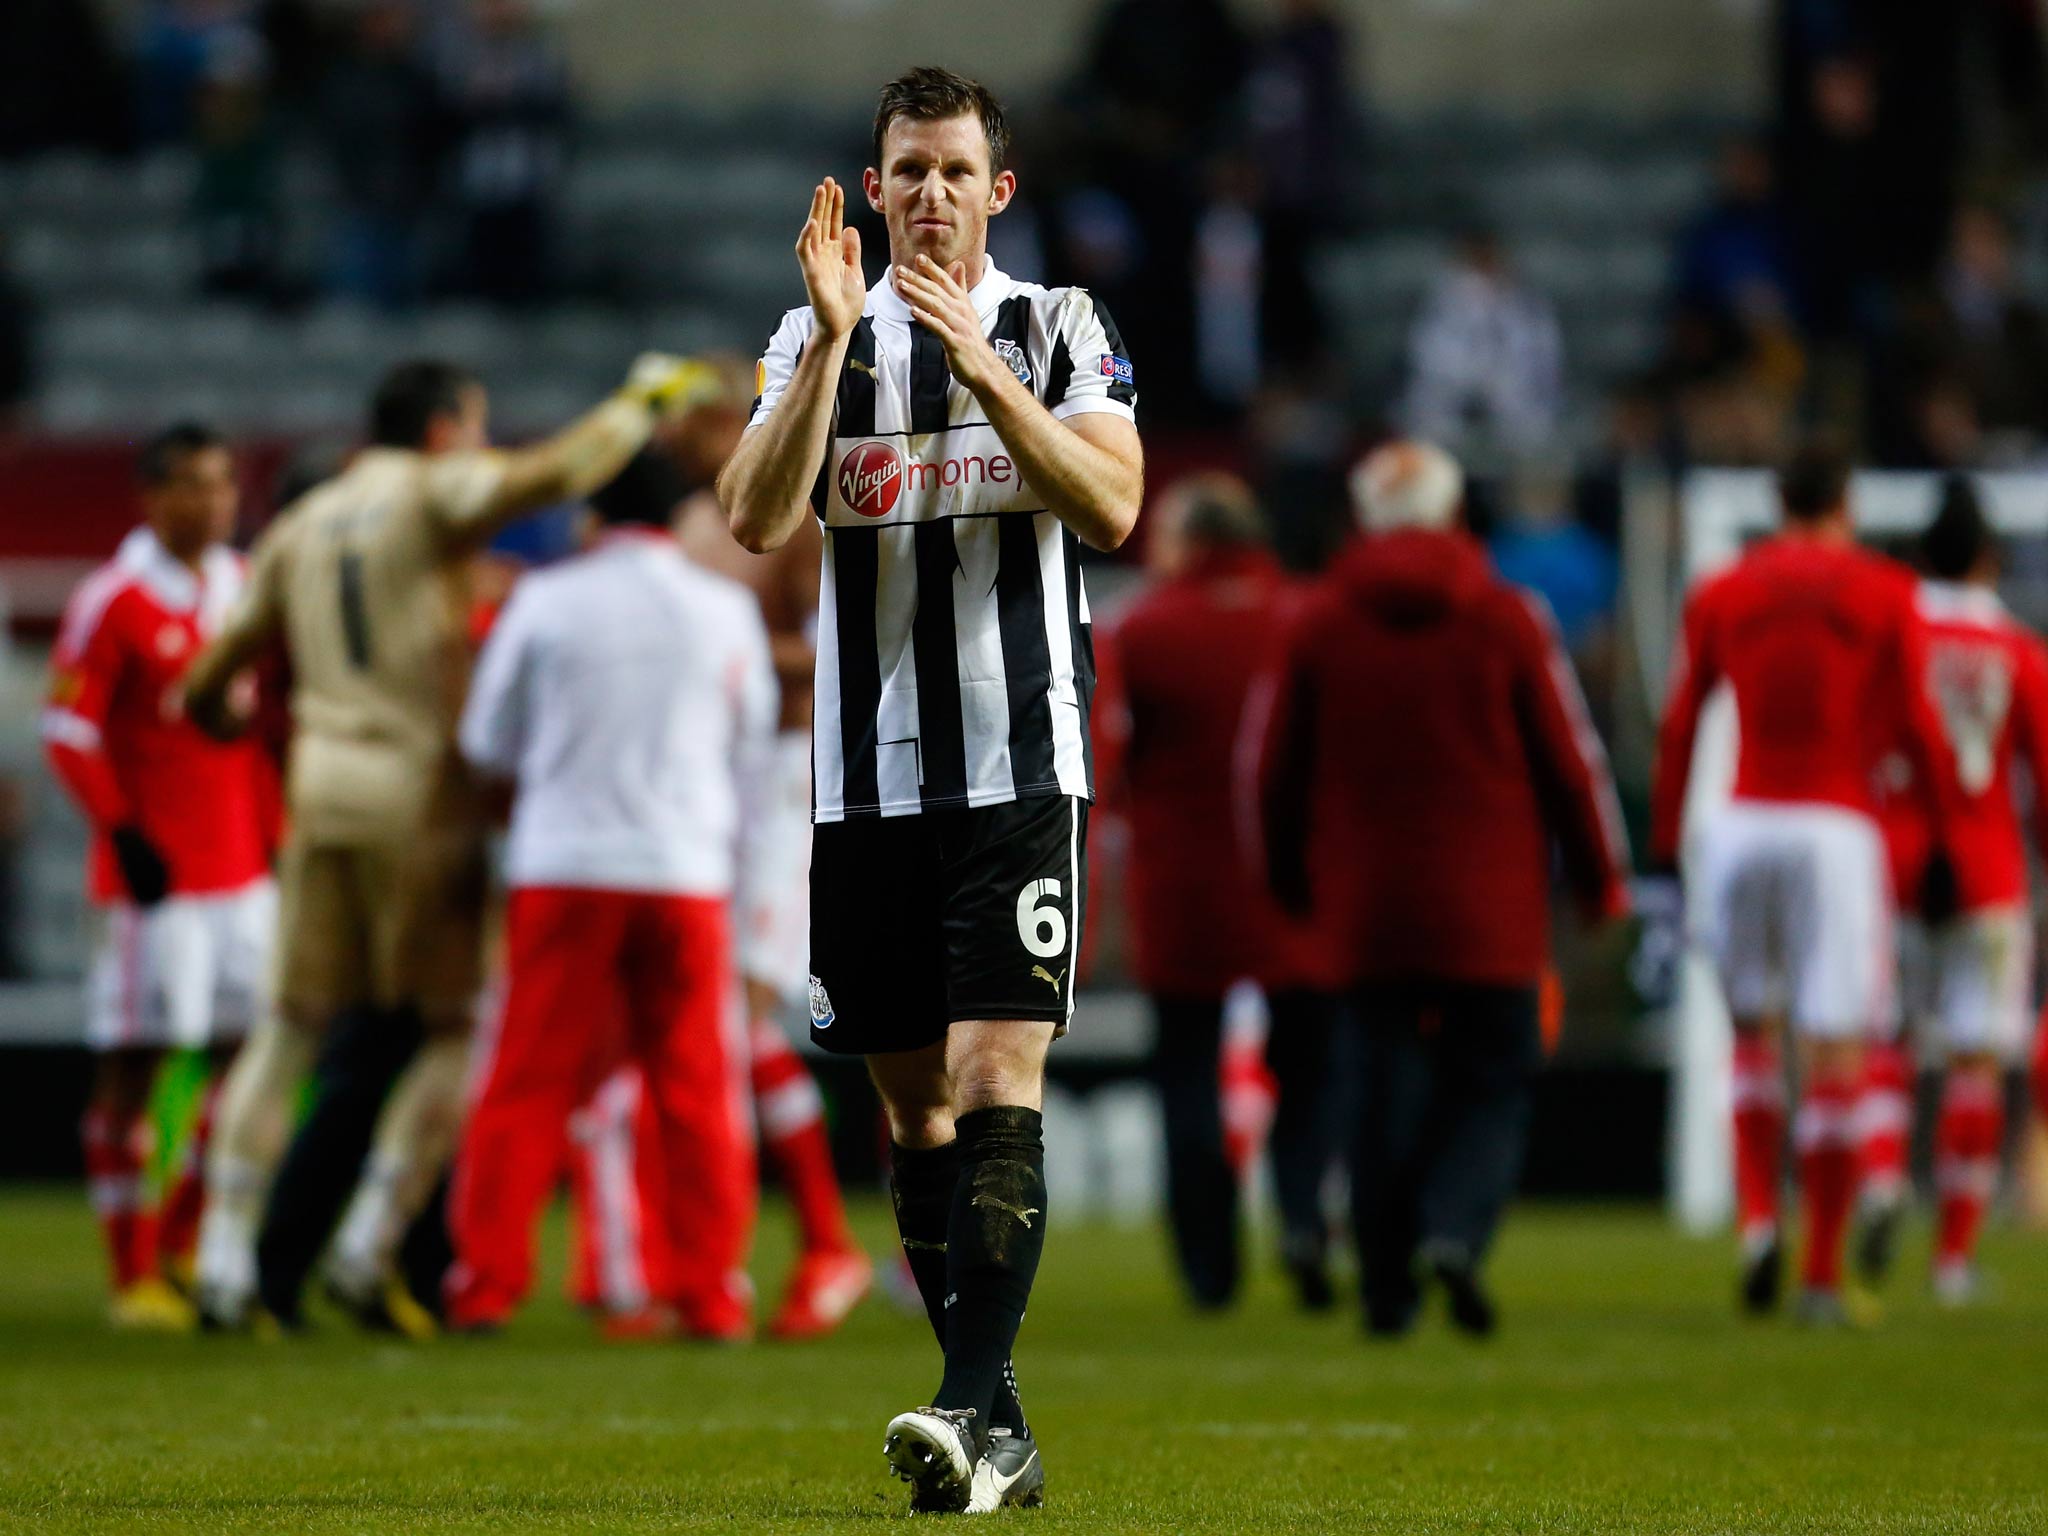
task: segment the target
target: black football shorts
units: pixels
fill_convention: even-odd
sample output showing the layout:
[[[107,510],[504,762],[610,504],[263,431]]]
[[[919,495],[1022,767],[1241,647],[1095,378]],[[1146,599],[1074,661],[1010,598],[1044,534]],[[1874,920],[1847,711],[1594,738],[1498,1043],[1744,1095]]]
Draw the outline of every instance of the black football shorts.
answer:
[[[866,817],[815,826],[810,877],[811,1037],[820,1048],[842,1054],[875,1054],[924,1048],[943,1038],[951,1022],[966,1020],[1045,1020],[1063,1034],[1072,1015],[1071,989],[1085,913],[1087,804],[1076,798],[1055,794],[988,807],[936,809],[900,817]]]

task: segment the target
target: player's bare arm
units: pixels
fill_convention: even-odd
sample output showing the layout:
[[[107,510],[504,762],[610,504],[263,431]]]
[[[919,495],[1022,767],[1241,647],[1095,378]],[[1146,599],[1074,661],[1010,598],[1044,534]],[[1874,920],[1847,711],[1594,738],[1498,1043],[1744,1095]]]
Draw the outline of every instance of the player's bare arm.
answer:
[[[720,476],[717,488],[736,541],[757,554],[781,547],[808,514],[807,497],[828,444],[836,389],[851,334],[865,309],[866,295],[858,232],[844,225],[845,190],[829,176],[817,188],[796,249],[815,323],[780,403],[761,425],[748,433]]]
[[[1060,421],[1035,397],[997,353],[985,334],[968,289],[964,262],[943,269],[921,252],[910,266],[896,266],[891,279],[917,320],[944,342],[953,377],[974,394],[1029,485],[1045,498],[1046,506],[1085,543],[1101,551],[1115,550],[1128,536],[1136,523],[1143,496],[1143,454],[1134,424],[1103,412]]]
[[[651,353],[638,358],[621,390],[566,428],[542,442],[504,454],[502,475],[494,492],[484,500],[477,515],[462,522],[461,533],[471,542],[484,542],[510,522],[543,506],[584,499],[611,480],[646,442],[662,418],[690,407],[717,379],[703,363]]]
[[[283,613],[278,592],[284,549],[297,524],[290,516],[280,518],[265,533],[251,556],[249,581],[241,599],[223,627],[196,658],[183,679],[185,714],[200,731],[218,740],[234,740],[247,730],[253,710],[253,688],[239,686],[249,667],[282,635]]]

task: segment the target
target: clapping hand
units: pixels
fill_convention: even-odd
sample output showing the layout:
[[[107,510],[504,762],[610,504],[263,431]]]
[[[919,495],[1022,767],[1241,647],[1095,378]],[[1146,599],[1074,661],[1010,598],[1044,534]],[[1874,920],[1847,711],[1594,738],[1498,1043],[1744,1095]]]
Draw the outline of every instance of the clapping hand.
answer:
[[[829,176],[815,190],[809,215],[795,247],[818,331],[835,340],[849,333],[861,318],[866,306],[866,284],[861,265],[861,245],[858,231],[844,225],[845,190]]]
[[[987,338],[965,281],[965,264],[955,262],[950,268],[941,268],[927,256],[919,255],[912,266],[897,266],[892,273],[893,283],[916,320],[943,341],[953,378],[976,394],[1010,374]]]

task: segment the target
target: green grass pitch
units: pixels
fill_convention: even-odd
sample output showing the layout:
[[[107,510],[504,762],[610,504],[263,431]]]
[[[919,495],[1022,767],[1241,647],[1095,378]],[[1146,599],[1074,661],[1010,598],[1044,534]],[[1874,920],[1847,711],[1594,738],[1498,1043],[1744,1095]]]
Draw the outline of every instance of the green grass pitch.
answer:
[[[1495,1264],[1506,1332],[1477,1347],[1432,1326],[1398,1346],[1368,1344],[1351,1312],[1303,1319],[1264,1273],[1235,1316],[1191,1319],[1171,1291],[1159,1234],[1056,1226],[1018,1355],[1025,1393],[1048,1463],[1048,1508],[998,1516],[1008,1527],[1046,1531],[1264,1532],[1859,1533],[2048,1531],[2048,1241],[2000,1232],[1988,1244],[1998,1298],[1971,1314],[1937,1313],[1902,1272],[1880,1332],[1820,1337],[1733,1316],[1727,1246],[1674,1238],[1649,1211],[1524,1210],[1511,1221]],[[599,1343],[550,1286],[506,1337],[412,1348],[363,1340],[334,1323],[304,1342],[118,1338],[104,1330],[97,1245],[79,1192],[0,1190],[0,1531],[71,1532],[483,1532],[860,1531],[908,1513],[878,1454],[885,1419],[921,1401],[938,1377],[926,1326],[871,1300],[839,1338],[818,1346],[717,1349]],[[757,1271],[772,1290],[789,1237],[771,1213]],[[871,1205],[859,1219],[880,1252],[887,1214]]]

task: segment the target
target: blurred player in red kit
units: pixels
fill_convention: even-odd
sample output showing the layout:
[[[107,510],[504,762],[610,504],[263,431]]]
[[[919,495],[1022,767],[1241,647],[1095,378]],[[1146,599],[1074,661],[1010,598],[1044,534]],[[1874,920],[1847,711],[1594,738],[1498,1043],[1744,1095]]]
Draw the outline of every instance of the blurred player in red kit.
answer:
[[[560,1168],[568,1119],[624,1061],[640,1066],[670,1190],[689,1193],[688,1213],[672,1198],[656,1216],[674,1223],[665,1297],[689,1335],[733,1339],[750,1330],[750,1296],[743,1267],[752,1221],[754,1161],[732,1059],[739,1029],[730,907],[737,869],[747,866],[760,819],[745,803],[766,783],[777,699],[766,633],[751,593],[690,563],[667,528],[678,490],[665,460],[645,451],[591,501],[606,530],[590,551],[520,582],[486,642],[462,721],[460,744],[472,764],[517,785],[505,861],[509,889],[506,996],[457,1161],[449,1208],[457,1260],[446,1281],[449,1326],[474,1331],[507,1322],[531,1280],[533,1227]]]
[[[2000,564],[1995,538],[1968,480],[1949,480],[1937,515],[1920,542],[1924,579],[1916,594],[1918,680],[1941,732],[1933,767],[1952,814],[1937,857],[1922,797],[1905,784],[1887,798],[1886,811],[1902,901],[1921,907],[1901,938],[1902,1019],[1928,1053],[1945,1061],[1946,1073],[1934,1141],[1938,1221],[1932,1281],[1936,1298],[1946,1305],[1966,1305],[1977,1291],[1973,1260],[1977,1235],[1997,1181],[2004,1138],[2004,1070],[2023,1062],[2032,1022],[2033,939],[2025,841],[2014,793],[2014,764],[2020,761],[2036,786],[2048,786],[2048,650],[2006,610],[1994,590]],[[1866,1217],[1858,1258],[1873,1281],[1886,1269],[1907,1165],[1911,1074],[1903,1048],[1882,1053],[1865,1148]]]
[[[1238,981],[1256,980],[1268,993],[1268,1055],[1281,1080],[1273,1150],[1285,1258],[1305,1305],[1330,1304],[1321,1190],[1330,1142],[1325,1062],[1332,1008],[1323,994],[1305,990],[1300,938],[1267,893],[1236,762],[1245,703],[1255,681],[1274,667],[1299,593],[1268,549],[1264,519],[1249,488],[1232,476],[1206,473],[1169,489],[1151,518],[1146,561],[1158,580],[1125,610],[1098,643],[1097,741],[1101,815],[1129,828],[1129,904],[1134,923],[1134,968],[1156,1014],[1154,1065],[1164,1111],[1171,1224],[1183,1282],[1197,1307],[1221,1307],[1234,1300],[1239,1286],[1238,1175],[1229,1151],[1220,1074],[1225,1056],[1226,997]]]
[[[782,1010],[808,1012],[811,737],[822,536],[812,521],[805,521],[779,549],[756,556],[737,545],[711,487],[743,431],[751,396],[744,387],[728,390],[725,406],[707,405],[682,417],[664,441],[693,491],[679,513],[678,532],[691,559],[750,588],[758,598],[770,641],[781,699],[771,780],[753,808],[765,821],[751,844],[757,863],[742,870],[735,912],[737,945],[748,1009],[749,1076],[761,1144],[795,1209],[801,1250],[770,1329],[777,1338],[807,1337],[832,1331],[868,1290],[874,1272],[848,1226],[817,1085],[777,1019]]]
[[[1848,509],[1846,464],[1826,447],[1810,444],[1780,476],[1784,526],[1690,595],[1658,746],[1652,813],[1652,866],[1676,868],[1699,713],[1723,680],[1734,693],[1740,743],[1733,798],[1704,823],[1686,870],[1694,919],[1719,971],[1735,1030],[1733,1104],[1744,1305],[1759,1313],[1777,1305],[1784,1259],[1778,1215],[1786,1081],[1773,1025],[1782,1011],[1800,1045],[1802,1095],[1794,1132],[1806,1229],[1800,1317],[1819,1326],[1847,1321],[1841,1272],[1858,1175],[1857,1113],[1866,1044],[1883,1032],[1890,1007],[1891,906],[1884,840],[1875,816],[1878,761],[1902,738],[1916,763],[1931,758],[1936,733],[1912,686],[1912,584],[1903,567],[1856,547]]]
[[[90,823],[89,894],[97,910],[98,940],[87,981],[87,1037],[99,1060],[83,1130],[88,1186],[110,1248],[118,1326],[189,1327],[192,1309],[158,1272],[187,1265],[199,1222],[209,1097],[183,1173],[161,1210],[148,1197],[151,1087],[165,1049],[207,1047],[223,1055],[268,1011],[276,896],[270,873],[278,807],[273,768],[254,741],[223,745],[202,734],[185,716],[180,679],[242,590],[243,561],[223,543],[234,527],[238,498],[233,458],[223,439],[205,427],[185,423],[159,434],[140,455],[144,521],[73,595],[63,617],[41,729],[51,765]]]

